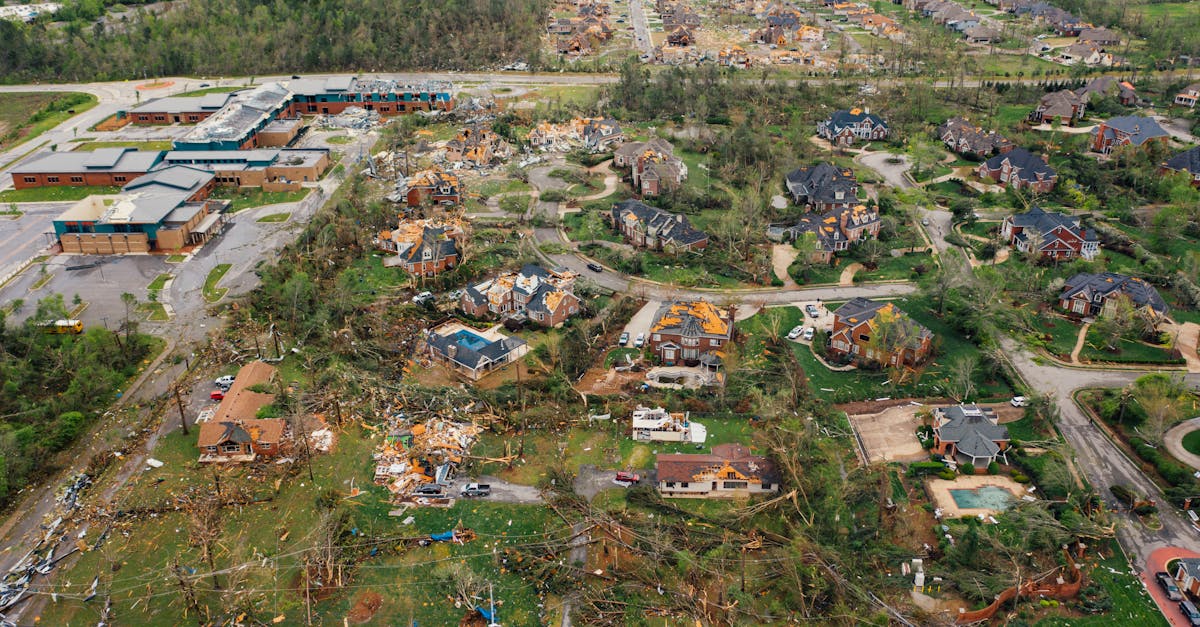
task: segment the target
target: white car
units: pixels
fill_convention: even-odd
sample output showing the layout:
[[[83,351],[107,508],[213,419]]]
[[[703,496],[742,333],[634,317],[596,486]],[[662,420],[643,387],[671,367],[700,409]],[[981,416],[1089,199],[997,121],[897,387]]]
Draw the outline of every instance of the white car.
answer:
[[[1010,404],[1014,407],[1026,407],[1028,404],[1028,399],[1023,396],[1015,396],[1011,399]]]
[[[214,381],[214,385],[219,386],[217,387],[227,388],[231,386],[235,379],[234,375],[226,375],[218,378]]]
[[[803,336],[802,334],[802,339],[806,341],[812,341],[815,333],[815,327],[807,327],[804,331]]]
[[[644,346],[645,340],[645,333],[639,333],[636,337],[634,341],[634,348],[640,348]]]
[[[805,328],[803,325],[798,325],[791,330],[786,337],[790,340],[794,340],[800,337],[803,332],[804,332]]]

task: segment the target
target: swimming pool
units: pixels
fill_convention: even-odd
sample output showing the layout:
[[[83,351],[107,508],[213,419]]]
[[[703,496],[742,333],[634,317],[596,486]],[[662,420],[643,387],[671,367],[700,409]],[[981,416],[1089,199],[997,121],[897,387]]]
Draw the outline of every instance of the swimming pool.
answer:
[[[454,332],[454,342],[462,347],[478,351],[492,343],[479,335],[465,329]]]
[[[948,491],[957,506],[961,509],[988,509],[998,511],[1006,510],[1011,506],[1015,496],[1007,489],[995,486],[982,486],[974,489],[949,489]]]

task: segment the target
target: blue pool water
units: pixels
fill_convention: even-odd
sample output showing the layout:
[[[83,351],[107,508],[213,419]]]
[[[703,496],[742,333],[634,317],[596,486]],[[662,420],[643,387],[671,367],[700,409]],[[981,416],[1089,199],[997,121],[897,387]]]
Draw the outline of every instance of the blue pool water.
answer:
[[[970,509],[981,508],[999,511],[1008,509],[1011,505],[1014,498],[1010,491],[996,486],[983,486],[975,489],[952,489],[948,490],[956,505],[962,509]]]
[[[467,330],[459,330],[454,335],[454,342],[460,346],[473,350],[478,351],[490,344],[490,341],[478,335]]]

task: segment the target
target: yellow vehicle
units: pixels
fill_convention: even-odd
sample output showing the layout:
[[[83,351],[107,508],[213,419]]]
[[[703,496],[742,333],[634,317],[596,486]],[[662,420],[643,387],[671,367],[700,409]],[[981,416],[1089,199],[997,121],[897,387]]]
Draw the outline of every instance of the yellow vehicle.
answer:
[[[52,322],[48,322],[41,325],[45,333],[54,334],[79,334],[83,332],[84,326],[81,320],[73,319],[63,319]]]

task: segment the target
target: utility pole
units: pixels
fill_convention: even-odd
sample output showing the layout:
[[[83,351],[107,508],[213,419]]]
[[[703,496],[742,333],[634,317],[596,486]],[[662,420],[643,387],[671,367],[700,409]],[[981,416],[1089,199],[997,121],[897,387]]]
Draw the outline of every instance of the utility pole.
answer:
[[[173,389],[180,416],[181,426],[184,435],[188,435],[189,431],[179,387],[177,384]]]

